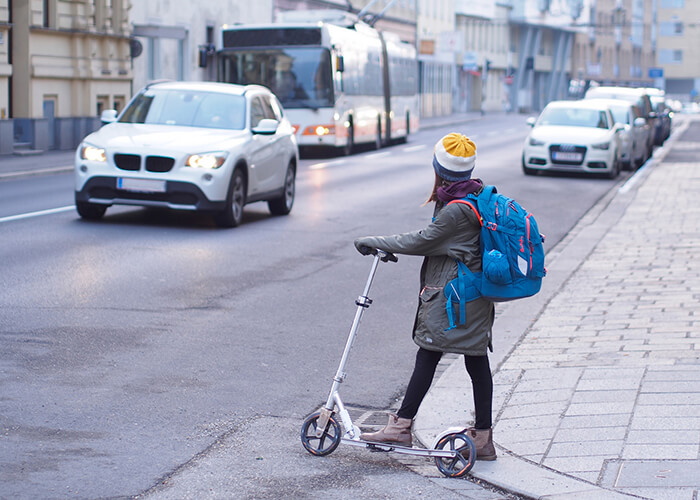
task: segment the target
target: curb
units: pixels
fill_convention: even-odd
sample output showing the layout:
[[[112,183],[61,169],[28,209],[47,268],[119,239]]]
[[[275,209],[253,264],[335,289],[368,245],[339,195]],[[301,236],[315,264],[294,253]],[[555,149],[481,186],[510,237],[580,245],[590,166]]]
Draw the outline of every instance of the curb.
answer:
[[[624,183],[613,188],[594,205],[556,246],[547,253],[548,263],[547,286],[537,295],[525,301],[515,301],[500,305],[501,312],[497,314],[499,343],[510,347],[506,352],[492,355],[493,374],[497,372],[518,346],[533,324],[543,313],[551,299],[557,295],[566,282],[588,257],[611,228],[615,226],[636,196],[637,191],[647,178],[651,170],[662,161],[671,150],[677,139],[688,127],[692,120],[684,120],[678,127],[662,148],[656,150],[651,158]],[[496,462],[477,462],[470,474],[475,478],[509,492],[532,499],[563,500],[573,498],[620,499],[641,498],[635,495],[614,491],[527,460],[495,443],[501,453]],[[434,437],[445,427],[445,422],[441,422],[438,413],[453,415],[470,415],[471,409],[455,408],[465,389],[456,383],[448,380],[452,374],[458,373],[460,383],[464,378],[462,361],[460,357],[451,362],[430,390],[414,422],[414,435],[423,446],[434,441]]]

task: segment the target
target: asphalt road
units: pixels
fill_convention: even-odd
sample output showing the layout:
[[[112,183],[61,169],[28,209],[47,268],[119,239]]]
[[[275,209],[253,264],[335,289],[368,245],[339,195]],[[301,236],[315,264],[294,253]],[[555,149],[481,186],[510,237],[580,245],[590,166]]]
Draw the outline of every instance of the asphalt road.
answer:
[[[320,460],[303,452],[294,426],[325,401],[370,264],[351,244],[357,236],[403,232],[425,226],[433,208],[422,205],[432,186],[432,144],[453,128],[422,130],[406,144],[344,158],[306,158],[300,163],[295,206],[289,217],[271,217],[264,203],[249,205],[241,228],[218,230],[207,216],[124,207],[110,208],[102,222],[81,221],[73,209],[71,173],[0,181],[0,498],[134,497],[142,494],[201,497],[208,485],[197,472],[208,459],[220,462],[206,473],[217,476],[220,498],[238,491],[255,498],[303,497],[305,473],[315,493],[333,491],[332,498],[351,498],[360,490],[388,498],[406,497],[405,489],[418,484],[426,496],[447,498],[442,483],[427,480],[384,455],[342,451]],[[374,304],[364,317],[341,393],[349,407],[368,410],[387,408],[400,397],[410,374],[415,347],[410,338],[418,284],[419,257],[401,257],[398,263],[381,265],[372,289]],[[521,145],[528,130],[524,117],[500,115],[465,124],[458,129],[473,137],[479,150],[475,174],[535,213],[550,250],[597,200],[622,180],[565,176],[523,176],[520,165]],[[264,468],[266,482],[255,481],[266,456],[280,466]],[[499,343],[496,322],[495,349],[510,349]],[[167,492],[178,484],[182,495]],[[338,480],[348,473],[354,480]]]

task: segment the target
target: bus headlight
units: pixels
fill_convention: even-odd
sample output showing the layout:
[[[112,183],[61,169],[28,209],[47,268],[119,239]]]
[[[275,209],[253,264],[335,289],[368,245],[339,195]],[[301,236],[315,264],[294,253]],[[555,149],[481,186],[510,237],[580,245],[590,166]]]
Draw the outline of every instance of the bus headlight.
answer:
[[[314,125],[305,128],[303,135],[310,135],[319,137],[329,135],[335,135],[335,125]]]

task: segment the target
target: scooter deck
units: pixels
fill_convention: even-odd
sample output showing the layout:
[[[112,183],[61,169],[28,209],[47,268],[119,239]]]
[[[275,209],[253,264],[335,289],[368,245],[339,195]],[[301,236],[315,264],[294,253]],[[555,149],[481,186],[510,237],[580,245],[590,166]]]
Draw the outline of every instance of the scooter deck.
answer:
[[[404,446],[396,444],[391,444],[360,440],[354,440],[342,437],[341,442],[352,446],[363,447],[371,451],[380,452],[393,452],[418,456],[446,458],[456,458],[457,450],[442,450],[422,448],[416,448]]]

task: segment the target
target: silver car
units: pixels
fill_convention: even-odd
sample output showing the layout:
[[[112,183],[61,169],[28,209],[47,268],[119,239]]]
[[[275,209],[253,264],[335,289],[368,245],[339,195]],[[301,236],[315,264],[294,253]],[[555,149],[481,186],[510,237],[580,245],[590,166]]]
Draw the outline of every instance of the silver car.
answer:
[[[232,227],[241,224],[244,204],[265,200],[274,215],[289,214],[294,201],[298,149],[293,129],[275,95],[265,87],[201,82],[165,82],[150,85],[138,92],[119,116],[112,110],[103,113],[103,122],[110,122],[84,139],[75,154],[75,203],[80,217],[99,220],[110,205],[154,206],[186,211],[210,212],[219,226]]]
[[[648,150],[647,146],[651,132],[651,127],[641,114],[638,107],[626,100],[610,99],[590,99],[591,102],[596,102],[609,108],[616,123],[620,123],[624,125],[624,129],[620,130],[621,150],[620,157],[624,168],[629,169],[635,169],[642,165],[648,158]]]

